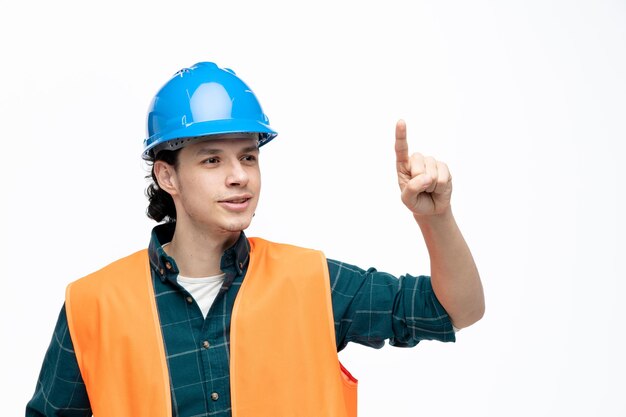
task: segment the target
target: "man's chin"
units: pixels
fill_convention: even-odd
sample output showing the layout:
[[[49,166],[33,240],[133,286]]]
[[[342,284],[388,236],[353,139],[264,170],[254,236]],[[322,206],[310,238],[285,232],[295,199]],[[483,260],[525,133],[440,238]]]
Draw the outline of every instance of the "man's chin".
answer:
[[[251,223],[251,219],[247,221],[235,222],[224,225],[222,228],[225,232],[230,233],[241,232],[248,228],[249,227]]]

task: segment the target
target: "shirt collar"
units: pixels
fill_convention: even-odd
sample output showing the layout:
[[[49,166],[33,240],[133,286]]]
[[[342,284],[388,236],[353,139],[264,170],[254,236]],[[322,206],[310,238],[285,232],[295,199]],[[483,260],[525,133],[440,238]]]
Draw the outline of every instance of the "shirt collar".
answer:
[[[160,224],[152,228],[151,238],[148,249],[150,264],[155,273],[164,281],[170,276],[177,276],[179,272],[178,268],[174,259],[167,254],[163,248],[165,244],[171,242],[175,229],[175,222]],[[250,257],[250,245],[243,231],[235,243],[222,254],[220,265],[221,270],[228,275],[241,275],[247,268]]]

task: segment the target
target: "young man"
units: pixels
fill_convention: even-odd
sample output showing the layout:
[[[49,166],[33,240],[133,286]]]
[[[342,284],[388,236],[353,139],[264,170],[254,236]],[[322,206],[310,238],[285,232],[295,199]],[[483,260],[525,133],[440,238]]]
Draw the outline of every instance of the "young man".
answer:
[[[409,155],[404,121],[397,122],[395,147],[401,199],[414,216],[425,239],[430,256],[432,278],[406,275],[399,279],[372,269],[367,271],[325,257],[321,252],[244,236],[260,197],[259,148],[276,136],[251,89],[230,70],[205,61],[177,72],[156,94],[148,115],[148,137],[145,141],[144,158],[152,164],[153,183],[148,189],[148,216],[162,223],[154,228],[148,249],[139,251],[69,285],[63,307],[34,394],[27,406],[26,416],[169,417],[206,416],[264,417],[310,416],[341,417],[356,416],[356,381],[339,363],[337,353],[351,341],[378,348],[388,339],[395,346],[414,346],[421,340],[455,341],[454,329],[469,326],[481,318],[484,310],[482,285],[474,262],[450,209],[451,176],[445,163],[417,154]]]

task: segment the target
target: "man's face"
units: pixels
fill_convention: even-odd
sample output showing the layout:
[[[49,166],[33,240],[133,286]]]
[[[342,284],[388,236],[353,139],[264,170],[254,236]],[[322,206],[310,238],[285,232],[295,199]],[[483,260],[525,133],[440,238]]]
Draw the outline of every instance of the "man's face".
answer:
[[[176,203],[177,215],[177,223],[185,221],[193,227],[209,233],[237,232],[246,229],[250,223],[257,206],[260,190],[259,152],[256,139],[243,138],[214,139],[191,144],[183,148],[178,155],[178,166],[175,173],[177,195],[173,196]]]

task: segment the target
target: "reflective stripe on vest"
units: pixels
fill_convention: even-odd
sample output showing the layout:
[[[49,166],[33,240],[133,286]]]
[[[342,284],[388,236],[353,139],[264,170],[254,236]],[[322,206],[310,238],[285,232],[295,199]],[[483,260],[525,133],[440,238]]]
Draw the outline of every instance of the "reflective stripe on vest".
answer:
[[[249,268],[233,307],[230,336],[231,402],[233,417],[352,417],[356,416],[356,382],[339,363],[336,350],[328,271],[324,255],[320,252],[252,238]],[[71,337],[95,417],[168,417],[172,415],[168,373],[146,250],[142,250],[69,285],[66,292],[66,308]]]

